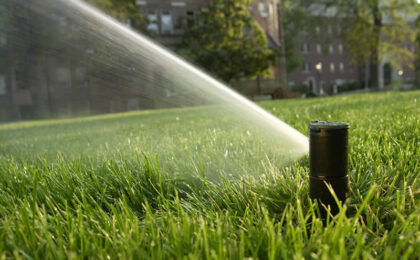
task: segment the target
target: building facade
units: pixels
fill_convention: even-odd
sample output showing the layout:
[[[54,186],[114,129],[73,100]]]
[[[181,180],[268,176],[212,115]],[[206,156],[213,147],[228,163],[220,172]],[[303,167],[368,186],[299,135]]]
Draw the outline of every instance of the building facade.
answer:
[[[150,68],[149,64],[136,64],[151,78],[136,83],[136,70],[125,70],[127,64],[121,64],[121,71],[110,67],[101,72],[101,67],[109,63],[117,62],[114,58],[122,53],[113,55],[113,51],[119,52],[119,48],[110,48],[105,51],[99,39],[89,39],[89,35],[80,28],[86,25],[81,21],[67,19],[59,13],[53,15],[40,12],[30,17],[21,16],[20,13],[32,13],[31,5],[25,5],[10,10],[19,13],[10,26],[12,33],[0,30],[0,121],[5,121],[40,118],[67,117],[127,111],[131,110],[161,108],[176,103],[169,100],[175,98],[169,86],[154,90],[153,82],[159,81],[162,68]],[[293,90],[308,94],[319,95],[329,95],[339,93],[343,86],[351,84],[363,84],[366,73],[363,67],[354,66],[350,61],[344,42],[334,36],[334,32],[341,29],[332,21],[323,26],[316,26],[313,32],[300,31],[295,49],[303,58],[303,65],[288,76],[288,82]],[[181,41],[183,32],[180,23],[184,17],[194,19],[202,8],[206,8],[209,0],[137,0],[136,4],[143,15],[147,16],[150,22],[148,28],[154,35],[156,41],[169,48],[175,48]],[[278,0],[253,0],[247,8],[265,32],[268,40],[268,47],[274,48],[279,46],[279,25]],[[280,85],[275,78],[266,81],[266,86],[263,81],[235,82],[234,86],[242,93],[251,96],[256,93],[263,94],[273,94]],[[383,86],[393,81],[409,82],[415,79],[414,71],[407,66],[398,70],[391,67],[385,56],[381,65]],[[13,28],[30,28],[24,33],[19,33],[19,42],[13,42]],[[417,51],[415,44],[407,43],[405,48],[413,52]],[[97,59],[99,53],[92,46],[93,41],[98,50],[102,49],[101,60]],[[123,73],[130,82],[123,80],[127,87],[121,87]],[[51,29],[58,31],[56,37],[51,39]],[[37,45],[39,40],[48,40],[41,45],[44,49]],[[18,6],[26,1],[9,2]],[[6,53],[12,47],[16,53]],[[274,78],[276,75],[276,68],[272,68]],[[73,32],[73,37],[69,37],[69,32]],[[147,99],[143,98],[148,91]],[[27,6],[27,12],[22,11]]]
[[[155,36],[155,40],[168,47],[174,47],[180,43],[183,33],[181,25],[183,18],[187,18],[194,19],[199,13],[201,9],[206,8],[210,0],[137,0],[136,3],[141,13],[151,22],[148,27],[149,31],[153,32]],[[248,7],[253,17],[265,32],[269,43],[269,47],[273,47],[278,46],[278,23],[277,0],[250,0],[250,4]]]
[[[146,64],[140,64],[141,69],[147,70],[148,78],[140,82],[124,82],[126,87],[122,86],[119,74],[124,74],[127,79],[136,79],[136,75],[127,75],[127,70],[120,71],[109,68],[102,71],[107,63],[113,63],[120,53],[113,57],[112,48],[104,51],[108,46],[101,46],[99,39],[90,39],[83,29],[83,21],[72,20],[68,13],[48,13],[27,3],[21,1],[10,3],[11,19],[9,31],[0,31],[0,52],[4,52],[11,60],[3,59],[0,63],[0,121],[58,117],[68,117],[127,111],[131,110],[161,108],[168,106],[173,106],[175,97],[168,87],[157,90],[151,84],[159,80],[163,68],[151,68]],[[182,30],[179,24],[184,17],[194,18],[208,4],[208,0],[138,0],[136,4],[143,15],[147,16],[150,22],[148,28],[154,35],[156,41],[169,48],[175,48],[182,38]],[[270,47],[278,46],[278,34],[276,0],[255,0],[247,7],[266,33]],[[12,28],[25,28],[24,32],[18,32],[18,39],[13,39]],[[21,16],[20,13],[27,13],[29,16]],[[21,50],[15,46],[26,46]],[[100,55],[96,49],[103,49]],[[38,42],[47,41],[38,46]],[[102,61],[97,63],[99,55]]]
[[[299,52],[303,60],[303,65],[288,76],[288,85],[293,88],[307,86],[307,92],[316,95],[323,95],[338,94],[340,86],[348,84],[355,84],[359,82],[361,77],[359,68],[352,64],[346,50],[344,42],[337,38],[333,38],[329,41],[322,40],[322,35],[325,34],[333,35],[333,30],[338,30],[339,28],[329,24],[326,29],[316,25],[315,31],[318,37],[314,37],[309,33],[303,31],[299,34],[298,39],[299,46],[296,47],[296,51]]]
[[[337,21],[337,11],[335,7],[324,8],[319,6],[312,5],[307,9],[307,14],[316,17],[319,22],[318,26],[309,25],[299,33],[297,41],[298,45],[294,48],[301,56],[303,60],[303,65],[288,76],[289,86],[293,88],[301,90],[306,87],[306,93],[314,95],[329,95],[336,94],[347,89],[358,88],[368,85],[370,75],[369,70],[373,68],[368,64],[356,64],[352,61],[344,41],[337,36],[341,30],[340,21]],[[390,64],[390,59],[391,53],[380,53],[381,60],[378,65],[378,79],[379,89],[383,89],[392,82],[396,82],[400,85],[410,86],[415,84],[415,72],[410,63],[400,68],[393,68]],[[415,53],[418,51],[415,43],[406,42],[402,47],[408,51]],[[408,23],[414,23],[408,17]],[[386,19],[382,22],[387,23]]]

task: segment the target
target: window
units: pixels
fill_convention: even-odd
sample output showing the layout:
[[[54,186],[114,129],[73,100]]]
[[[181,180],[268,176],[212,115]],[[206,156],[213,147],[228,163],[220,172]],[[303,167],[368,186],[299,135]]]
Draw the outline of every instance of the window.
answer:
[[[302,35],[307,35],[308,34],[307,27],[308,26],[302,25],[302,26],[300,31]]]
[[[316,26],[315,29],[316,34],[320,34],[320,27],[318,26]]]
[[[321,54],[322,52],[322,48],[321,44],[317,44],[316,46],[316,50],[318,54]]]
[[[344,72],[344,63],[342,62],[340,62],[339,65],[340,72]]]
[[[139,6],[144,6],[148,3],[146,1],[142,0],[136,0],[136,4]]]
[[[78,87],[86,87],[87,85],[85,69],[82,67],[78,67],[74,69],[73,86],[75,85]]]
[[[86,115],[90,115],[91,114],[90,110],[91,112],[91,105],[90,101],[86,101],[84,104],[84,106],[82,106],[82,109],[84,109],[83,111]]]
[[[131,21],[132,20],[128,19],[126,20],[125,20],[124,24],[129,28],[131,28]]]
[[[338,50],[340,54],[343,54],[343,45],[341,44],[338,45]]]
[[[261,0],[259,0],[258,4],[258,8],[260,16],[264,18],[268,16],[268,15],[265,10],[265,5],[263,1]]]
[[[169,89],[167,88],[165,88],[164,91],[165,91],[165,95],[166,97],[170,97],[175,96],[175,93]]]
[[[186,3],[185,2],[177,1],[178,2],[173,2],[170,4],[174,7],[185,7],[186,5]]]
[[[21,66],[16,66],[15,71],[15,84],[18,90],[25,90],[29,89],[31,84],[30,85],[28,81],[27,73],[26,69]],[[55,76],[53,72],[49,71],[48,73],[52,80],[56,79],[53,77]]]
[[[324,95],[326,93],[324,91],[325,83],[322,79],[320,82],[320,89],[319,93],[320,95]]]
[[[161,15],[161,19],[162,31],[163,34],[168,35],[172,33],[172,20],[171,13],[168,11],[163,11]]]
[[[332,44],[330,44],[329,47],[329,52],[331,55],[334,51],[334,48]]]
[[[330,70],[331,72],[335,72],[335,65],[332,61],[330,64]]]
[[[157,33],[159,32],[157,21],[157,15],[155,11],[149,11],[148,14],[149,24],[147,28],[148,30],[152,32]]]
[[[333,83],[332,85],[333,87],[333,94],[338,94],[338,86],[337,85]]]
[[[271,3],[270,2],[268,8],[269,6],[269,16],[272,17],[273,17],[274,11],[273,4]]]
[[[0,46],[3,46],[7,44],[7,37],[5,32],[1,31],[0,32]]]
[[[315,94],[316,92],[315,80],[313,79],[307,79],[307,81],[303,84],[306,84],[308,86],[311,93]]]
[[[6,79],[5,79],[4,75],[0,75],[0,96],[2,95],[6,95],[7,93]]]
[[[69,68],[66,67],[56,68],[56,76],[55,74],[56,83],[59,88],[70,88],[71,86],[71,72]]]
[[[31,105],[20,105],[19,107],[19,111],[21,119],[27,120],[28,119],[34,119],[34,110],[35,110],[33,106]]]
[[[302,52],[304,53],[308,53],[310,49],[310,47],[308,43],[304,43],[302,49],[303,47]]]
[[[186,23],[187,21],[187,27],[189,28],[193,26],[195,21],[194,12],[192,11],[187,11],[186,14],[187,18]]]
[[[113,100],[111,100],[110,103],[110,110],[108,110],[112,113],[118,112],[117,111],[117,106],[115,101]]]
[[[311,70],[311,63],[309,62],[305,62],[303,67],[303,71],[306,73],[309,73]]]
[[[61,17],[58,17],[58,23],[59,25],[64,27],[65,26],[68,24],[67,19],[67,18],[63,16],[59,16]]]
[[[334,83],[332,83],[338,86],[340,86],[346,84],[346,80],[340,79],[336,79]]]
[[[72,109],[70,104],[64,104],[60,105],[57,109],[57,113],[60,118],[67,118],[71,117],[72,111],[71,113]]]
[[[81,101],[72,104],[72,115],[82,116],[86,116],[90,115],[91,107],[90,101],[86,100],[85,101]]]
[[[74,75],[75,73],[75,79],[79,81],[83,81],[85,78],[85,69],[81,67],[77,67],[75,70]]]
[[[127,110],[131,111],[134,110],[138,110],[139,106],[139,103],[137,99],[136,98],[132,98],[128,100],[127,103]]]

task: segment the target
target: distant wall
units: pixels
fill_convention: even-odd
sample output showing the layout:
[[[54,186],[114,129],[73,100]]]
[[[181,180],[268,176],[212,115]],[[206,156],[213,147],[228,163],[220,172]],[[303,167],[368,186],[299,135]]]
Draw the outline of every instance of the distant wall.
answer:
[[[274,79],[263,79],[259,80],[243,80],[235,81],[230,84],[232,88],[233,88],[241,94],[253,99],[256,96],[266,95],[270,95],[274,98],[292,98],[300,96],[300,93],[294,92],[288,87],[281,86],[279,81]]]

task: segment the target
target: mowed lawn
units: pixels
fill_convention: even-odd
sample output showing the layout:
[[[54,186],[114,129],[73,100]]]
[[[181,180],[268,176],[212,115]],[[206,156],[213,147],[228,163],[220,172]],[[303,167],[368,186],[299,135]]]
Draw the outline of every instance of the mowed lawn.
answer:
[[[75,119],[13,123],[0,125],[0,258],[45,259],[89,258],[98,259],[241,259],[245,258],[254,259],[420,259],[420,111],[420,91],[341,96],[325,98],[270,101],[259,103],[262,107],[306,135],[310,120],[344,121],[350,123],[350,137],[349,172],[351,184],[351,197],[342,207],[341,212],[324,227],[321,221],[315,218],[316,205],[308,199],[308,156],[285,165],[280,162],[267,143],[256,134],[257,130],[245,128],[233,118],[225,119],[221,110],[209,108],[193,109],[187,108],[136,112]]]

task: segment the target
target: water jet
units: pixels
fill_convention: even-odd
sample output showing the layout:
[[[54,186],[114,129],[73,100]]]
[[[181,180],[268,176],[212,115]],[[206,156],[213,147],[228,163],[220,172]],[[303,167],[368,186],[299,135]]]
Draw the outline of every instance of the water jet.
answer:
[[[75,148],[55,146],[56,139],[50,139],[44,144],[52,154],[65,153],[70,157],[79,156],[81,151],[90,156],[103,158],[98,151],[108,154],[110,158],[135,158],[138,152],[157,156],[166,171],[191,176],[198,171],[214,176],[232,174],[232,176],[257,175],[265,172],[267,160],[280,167],[308,153],[308,138],[301,133],[223,83],[144,35],[119,22],[82,0],[34,0],[30,1],[4,1],[0,6],[0,16],[5,23],[0,25],[0,34],[9,39],[5,51],[7,58],[0,60],[0,67],[13,71],[19,70],[15,77],[18,91],[11,107],[6,107],[6,114],[12,116],[25,107],[37,118],[63,118],[142,110],[138,113],[129,113],[121,116],[118,124],[111,124],[107,117],[103,120],[104,126],[85,131],[90,133],[88,142],[73,142],[73,135],[68,135],[68,144],[76,144]],[[76,121],[69,120],[69,126],[77,126]],[[25,150],[28,156],[34,156],[33,151]],[[78,136],[82,131],[76,127]]]

